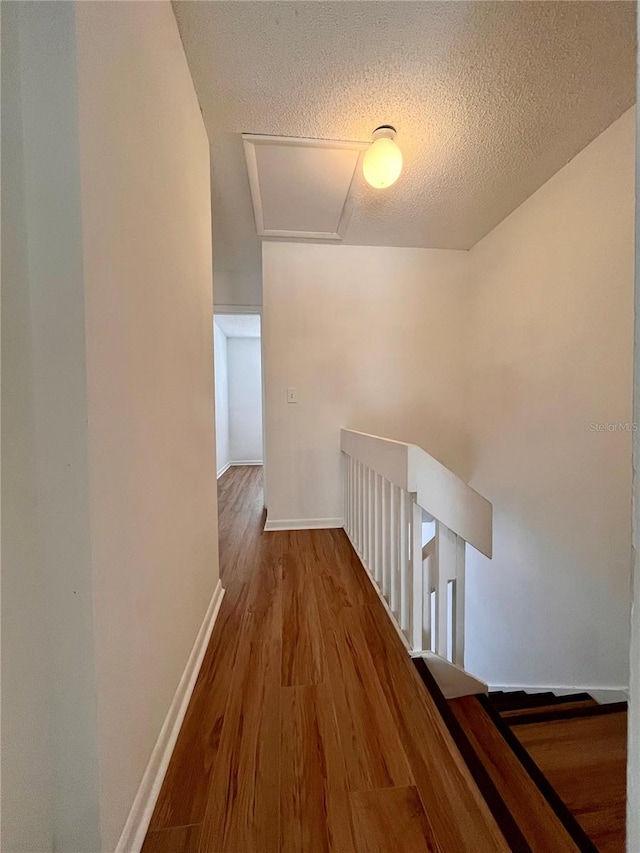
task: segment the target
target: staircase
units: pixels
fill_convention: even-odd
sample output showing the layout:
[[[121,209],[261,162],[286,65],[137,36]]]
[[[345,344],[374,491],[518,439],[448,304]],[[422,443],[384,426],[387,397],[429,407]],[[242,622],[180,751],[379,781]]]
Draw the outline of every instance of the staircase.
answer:
[[[554,693],[528,694],[523,691],[471,695],[446,700],[423,659],[414,661],[425,685],[437,702],[439,709],[467,764],[504,834],[510,840],[512,849],[545,853],[551,851],[599,851],[603,853],[625,853],[625,833],[626,703],[600,705],[586,693],[558,697]],[[514,838],[514,824],[521,837]]]
[[[627,702],[599,704],[587,693],[559,697],[549,693],[528,695],[519,692],[490,694],[485,704],[508,743],[548,794],[554,795],[575,819],[595,848],[603,853],[622,853],[625,848],[626,763],[627,735]]]
[[[464,670],[464,576],[466,543],[492,557],[492,508],[490,503],[419,447],[350,430],[341,430],[341,448],[344,455],[345,531],[396,629],[512,851],[539,853],[590,851],[625,853],[626,753],[627,703],[601,705],[587,693],[559,696],[552,693],[488,692],[486,685]]]

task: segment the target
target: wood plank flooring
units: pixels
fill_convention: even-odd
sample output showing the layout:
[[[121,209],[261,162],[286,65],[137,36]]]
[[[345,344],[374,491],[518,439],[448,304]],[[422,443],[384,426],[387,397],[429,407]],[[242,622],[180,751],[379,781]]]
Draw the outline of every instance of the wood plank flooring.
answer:
[[[365,853],[420,853],[507,852],[508,846],[342,530],[265,532],[260,467],[231,468],[219,481],[221,574],[226,593],[151,822],[143,853]]]

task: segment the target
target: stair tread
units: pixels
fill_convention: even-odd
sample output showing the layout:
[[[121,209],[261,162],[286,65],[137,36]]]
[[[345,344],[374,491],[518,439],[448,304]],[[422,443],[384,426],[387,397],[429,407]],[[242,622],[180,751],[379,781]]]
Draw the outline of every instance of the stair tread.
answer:
[[[499,711],[500,715],[505,719],[521,716],[526,714],[529,715],[568,710],[589,707],[598,707],[598,703],[593,699],[575,701],[573,699],[569,702],[560,702],[532,707],[530,706],[525,706],[518,708],[508,709]]]
[[[567,704],[577,702],[592,700],[592,697],[588,693],[583,693],[564,695],[559,696],[551,692],[539,693],[526,693],[522,691],[511,693],[506,693],[502,696],[497,697],[490,693],[489,697],[495,709],[500,713],[508,710],[512,710],[528,708],[534,708],[545,705]]]
[[[560,819],[503,737],[486,711],[474,696],[450,700],[450,705],[475,750],[534,853],[539,853],[570,851],[574,853],[579,849]]]
[[[512,726],[519,726],[531,723],[548,723],[560,720],[566,720],[623,714],[627,714],[627,702],[618,702],[620,703],[598,704],[581,708],[570,706],[564,709],[554,706],[544,711],[540,709],[531,709],[519,715],[509,718],[508,723]]]

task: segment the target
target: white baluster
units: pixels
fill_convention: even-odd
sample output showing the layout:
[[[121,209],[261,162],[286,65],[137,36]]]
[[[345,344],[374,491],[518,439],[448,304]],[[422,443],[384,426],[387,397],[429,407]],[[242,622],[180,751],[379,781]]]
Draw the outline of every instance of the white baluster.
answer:
[[[423,646],[425,650],[431,650],[432,646],[432,593],[436,571],[435,563],[436,559],[435,548],[435,536],[422,548],[423,566]]]
[[[369,509],[368,517],[369,521],[368,536],[368,551],[369,555],[368,562],[368,569],[372,575],[375,559],[375,473],[372,469],[368,469],[368,483],[367,483],[369,499],[368,503]]]
[[[391,563],[392,519],[392,484],[385,479],[384,484],[384,506],[383,529],[384,536],[383,553],[383,563],[382,592],[388,603],[390,595]]]
[[[399,601],[399,614],[398,618],[401,630],[407,635],[409,627],[410,569],[411,565],[410,560],[411,546],[410,533],[411,527],[410,523],[411,515],[412,497],[405,491],[401,489],[400,504],[400,545],[399,564],[400,568],[399,577],[400,582]]]
[[[354,457],[352,464],[352,540],[355,548],[357,546],[357,462]]]
[[[366,466],[362,463],[361,463],[360,474],[360,494],[361,506],[360,529],[359,533],[360,537],[360,552],[364,562],[366,563],[365,554],[365,546],[366,506],[365,480]]]
[[[358,496],[358,472],[359,464],[356,458],[354,459],[353,474],[354,478],[353,485],[353,507],[354,511],[353,530],[353,540],[354,548],[359,552],[358,539],[358,519],[359,515]]]
[[[391,535],[390,542],[390,579],[389,604],[392,614],[397,615],[399,604],[399,578],[400,566],[399,562],[400,554],[400,489],[395,485],[391,485],[390,516],[390,531]]]
[[[362,554],[362,549],[363,539],[362,535],[363,521],[363,491],[362,487],[363,477],[363,464],[359,461],[357,464],[357,504],[358,508],[357,523],[357,550],[360,557]]]
[[[353,457],[350,457],[350,464],[349,477],[350,483],[349,490],[350,512],[350,520],[349,533],[351,541],[355,548],[355,532],[354,528],[355,524],[355,461]]]
[[[350,535],[350,457],[346,454],[345,471],[345,529],[349,537]]]
[[[375,476],[376,482],[375,486],[376,498],[375,537],[375,554],[374,571],[373,576],[379,589],[382,581],[383,553],[383,528],[384,524],[383,519],[383,501],[384,481],[381,475],[377,474]]]
[[[366,568],[369,563],[368,542],[369,508],[368,477],[369,468],[363,464],[363,480],[362,487],[363,509],[362,540],[362,561]]]
[[[372,472],[370,468],[366,467],[365,472],[366,513],[365,538],[365,544],[366,558],[365,565],[370,572],[372,562],[372,536],[371,538],[373,512],[372,501],[371,478]]]
[[[358,550],[357,539],[357,522],[358,518],[357,491],[357,485],[358,481],[357,476],[358,462],[354,457],[352,468],[352,474],[353,478],[352,485],[352,509],[353,513],[352,532],[352,542],[355,549]]]
[[[449,658],[448,639],[448,582],[456,578],[457,547],[456,536],[450,529],[440,522],[436,520],[436,541],[435,546],[436,558],[435,562],[437,576],[435,581],[436,595],[436,623],[434,627],[435,641],[435,650],[438,655]]]
[[[389,507],[388,494],[388,481],[382,477],[381,504],[381,560],[379,586],[381,592],[385,596],[388,560],[388,545],[389,541],[388,520]]]
[[[411,574],[412,578],[411,591],[411,611],[410,644],[413,651],[421,651],[423,647],[423,627],[422,623],[423,605],[423,572],[422,549],[422,509],[414,501],[412,505],[411,556]]]
[[[437,618],[436,595],[435,588],[433,588],[429,596],[430,624],[432,627],[429,647],[431,651],[435,651],[435,642],[434,638],[435,634],[435,627],[437,623]],[[432,558],[432,565],[435,566],[435,554]]]
[[[348,457],[343,453],[341,454],[342,466],[342,476],[343,498],[343,512],[344,528],[348,533]]]
[[[453,634],[453,645],[452,652],[453,662],[459,666],[464,668],[465,623],[465,542],[461,537],[456,535],[456,577],[454,583]]]

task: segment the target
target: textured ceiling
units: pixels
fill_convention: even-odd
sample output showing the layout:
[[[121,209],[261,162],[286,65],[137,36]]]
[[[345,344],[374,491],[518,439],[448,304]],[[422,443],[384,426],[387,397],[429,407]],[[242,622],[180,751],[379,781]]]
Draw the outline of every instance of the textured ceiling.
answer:
[[[260,315],[240,314],[236,315],[228,314],[215,314],[215,322],[226,337],[239,338],[260,338]]]
[[[373,190],[359,177],[354,190],[354,210],[344,241],[350,244],[451,248],[470,248],[632,104],[635,98],[635,3],[620,2],[272,2],[173,2],[211,144],[215,270],[242,277],[260,277],[260,254],[240,136],[242,132],[368,141],[373,128],[387,122],[396,126],[405,166],[399,182],[385,191]]]

